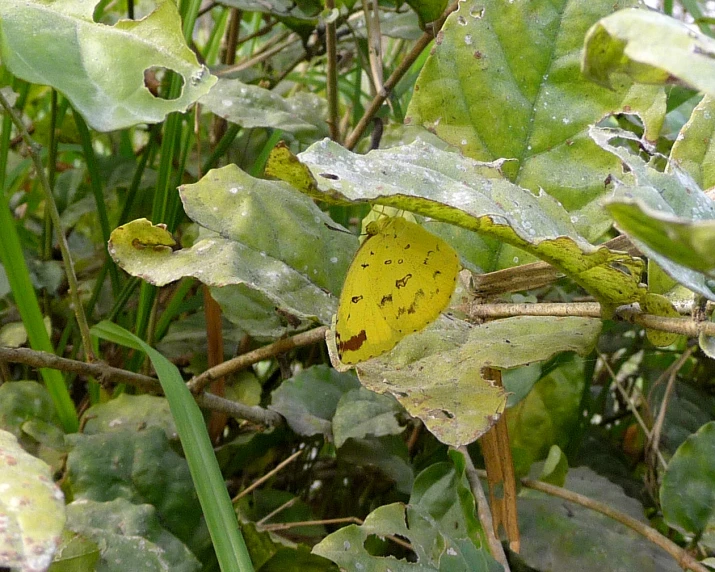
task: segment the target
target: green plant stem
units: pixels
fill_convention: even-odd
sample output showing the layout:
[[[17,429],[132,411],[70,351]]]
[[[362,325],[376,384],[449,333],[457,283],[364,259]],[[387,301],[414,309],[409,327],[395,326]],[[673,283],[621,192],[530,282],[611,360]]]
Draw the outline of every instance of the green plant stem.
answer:
[[[219,158],[223,156],[242,128],[236,124],[232,123],[227,127],[226,131],[221,138],[202,167],[202,172],[206,173],[211,169],[215,167],[218,162]]]
[[[152,362],[167,400],[186,458],[194,485],[213,544],[220,568],[225,572],[253,572],[253,566],[234,511],[215,455],[206,429],[203,417],[192,396],[184,384],[178,369],[158,352],[136,337],[112,323],[103,322],[92,328],[95,334],[110,341],[145,352]]]
[[[83,344],[86,357],[90,362],[94,359],[88,325],[79,294],[79,289],[72,258],[62,226],[59,213],[40,158],[39,145],[32,140],[23,122],[14,109],[10,106],[2,93],[0,93],[0,104],[11,117],[13,122],[27,145],[28,149],[36,168],[38,178],[45,194],[46,203],[49,210],[55,228],[69,286],[69,291]]]

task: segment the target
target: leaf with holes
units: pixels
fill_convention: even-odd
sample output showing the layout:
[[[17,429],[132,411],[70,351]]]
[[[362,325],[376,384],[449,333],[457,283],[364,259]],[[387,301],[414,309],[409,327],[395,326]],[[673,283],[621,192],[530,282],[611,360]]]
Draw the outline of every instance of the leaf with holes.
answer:
[[[3,0],[0,4],[0,59],[14,75],[29,82],[51,86],[64,94],[92,127],[100,131],[116,130],[142,123],[158,123],[169,113],[185,109],[208,91],[216,81],[205,66],[200,65],[183,38],[180,16],[174,2],[162,1],[152,13],[139,21],[121,20],[112,26],[93,21],[93,13],[97,1],[71,0],[50,3],[40,0]],[[182,81],[182,91],[176,99],[161,99],[150,92],[152,77],[168,70],[180,74]]]

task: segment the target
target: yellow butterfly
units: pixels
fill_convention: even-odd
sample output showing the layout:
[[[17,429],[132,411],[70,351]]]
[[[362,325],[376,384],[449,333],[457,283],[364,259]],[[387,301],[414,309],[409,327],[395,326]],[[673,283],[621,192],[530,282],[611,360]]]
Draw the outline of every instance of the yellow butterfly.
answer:
[[[398,217],[380,219],[367,224],[367,237],[357,252],[349,268],[340,298],[335,327],[335,340],[340,361],[345,364],[356,364],[389,351],[405,336],[422,329],[435,320],[448,305],[456,285],[457,276],[461,267],[457,252],[442,239],[430,233],[415,223]]]

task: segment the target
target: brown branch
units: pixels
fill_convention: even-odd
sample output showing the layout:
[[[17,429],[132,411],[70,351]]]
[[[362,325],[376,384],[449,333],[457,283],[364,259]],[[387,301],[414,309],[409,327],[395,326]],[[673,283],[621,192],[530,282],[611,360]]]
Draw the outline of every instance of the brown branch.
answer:
[[[424,50],[433,40],[436,32],[440,30],[447,17],[458,8],[459,0],[448,7],[442,17],[430,25],[431,30],[424,33],[417,41],[409,53],[392,73],[385,83],[383,89],[375,96],[356,126],[345,141],[345,147],[350,150],[354,148],[372,119],[398,83]]]
[[[601,309],[599,304],[595,302],[585,302],[583,303],[485,304],[474,304],[469,307],[468,312],[469,318],[473,320],[511,317],[516,316],[575,316],[601,318]],[[626,305],[618,308],[615,313],[615,318],[651,329],[679,334],[692,338],[698,337],[701,333],[710,336],[715,336],[715,322],[705,321],[695,321],[690,318],[665,317],[644,313],[636,305]]]
[[[239,356],[207,370],[189,381],[187,385],[194,394],[200,392],[214,380],[245,368],[256,363],[296,348],[323,341],[328,327],[324,326],[287,338],[281,339],[271,344]]]
[[[147,392],[162,394],[161,383],[156,378],[110,366],[102,362],[89,363],[60,357],[50,353],[37,351],[26,348],[14,348],[0,347],[0,362],[22,363],[37,368],[49,368],[100,379],[103,383],[126,383],[139,388]],[[258,407],[252,407],[222,398],[209,393],[204,393],[195,396],[197,404],[203,408],[222,412],[236,418],[267,426],[275,426],[283,423],[283,418],[278,413]]]
[[[337,45],[336,24],[332,13],[335,8],[335,0],[325,0],[326,11],[330,13],[331,20],[326,23],[325,34],[325,42],[327,63],[326,72],[326,92],[328,111],[328,116],[327,120],[330,137],[333,141],[339,141],[340,137],[338,121],[339,106],[338,95]]]

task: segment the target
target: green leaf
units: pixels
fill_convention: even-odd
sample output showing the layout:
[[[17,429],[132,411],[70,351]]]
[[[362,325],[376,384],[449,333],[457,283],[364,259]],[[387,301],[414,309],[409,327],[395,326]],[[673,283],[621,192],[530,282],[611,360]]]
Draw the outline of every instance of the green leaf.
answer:
[[[683,534],[698,537],[708,530],[715,528],[715,420],[701,426],[699,431],[690,437],[677,449],[664,474],[660,492],[660,499],[664,517],[669,526],[675,528]]]
[[[22,441],[23,434],[22,425],[29,420],[38,419],[51,422],[59,426],[58,416],[50,396],[46,388],[38,382],[32,381],[16,381],[0,384],[0,428],[9,431]]]
[[[100,502],[89,500],[75,501],[67,506],[68,528],[91,539],[101,547],[100,569],[109,572],[119,572],[129,570],[158,571],[171,569],[180,572],[193,572],[201,569],[200,563],[186,546],[163,528],[159,516],[151,505],[142,504],[136,505],[123,498],[118,498],[110,502]]]
[[[67,467],[73,498],[105,502],[123,498],[137,504],[151,504],[156,508],[158,516],[170,532],[185,542],[189,541],[199,525],[201,511],[186,461],[173,451],[163,429],[153,426],[140,431],[121,429],[108,433],[90,435],[80,434],[68,436],[74,446],[67,459]]]
[[[665,97],[660,88],[620,84],[611,90],[592,85],[580,72],[579,59],[584,37],[589,27],[618,8],[634,5],[633,0],[577,0],[514,2],[505,4],[499,0],[469,0],[448,18],[418,79],[406,118],[406,123],[425,126],[472,158],[484,161],[506,159],[502,170],[511,181],[536,193],[542,189],[563,204],[567,211],[576,213],[576,228],[590,240],[594,240],[608,228],[608,221],[597,213],[597,200],[604,195],[603,180],[607,171],[618,167],[618,161],[599,150],[588,137],[588,127],[612,113],[638,114],[645,128],[645,140],[656,141],[665,111]]]
[[[319,7],[312,9],[309,3],[303,2],[297,2],[289,0],[222,0],[222,4],[236,8],[248,12],[255,12],[271,14],[283,18],[289,17],[301,21],[317,24],[317,16],[320,11]]]
[[[355,438],[348,438],[338,450],[338,457],[341,462],[351,463],[360,467],[369,466],[374,466],[390,479],[394,481],[396,490],[406,495],[412,490],[414,471],[410,461],[407,446],[403,438],[396,435],[386,435],[381,437]]]
[[[522,489],[518,501],[518,509],[521,537],[521,556],[530,567],[540,570],[578,570],[584,572],[633,572],[676,572],[681,569],[672,558],[651,542],[629,528],[606,516],[574,503],[537,491]],[[635,499],[627,496],[619,486],[583,467],[570,470],[566,480],[566,488],[613,507],[645,523],[643,508]]]
[[[438,19],[442,14],[447,6],[448,2],[447,0],[406,0],[408,5],[418,14],[421,23],[429,23]]]
[[[324,365],[319,365],[307,369],[284,381],[272,394],[270,409],[283,415],[291,429],[300,435],[322,434],[328,439],[332,439],[332,420],[341,397],[360,385],[353,374],[340,373]]]
[[[336,447],[340,448],[349,438],[362,439],[371,436],[379,437],[389,435],[400,435],[405,429],[399,425],[396,416],[403,411],[397,402],[389,396],[377,394],[361,387],[348,392],[343,395],[338,403],[332,423]]]
[[[552,445],[547,456],[542,468],[539,480],[556,486],[563,487],[565,483],[566,477],[569,470],[568,461],[563,451],[556,445]]]
[[[477,515],[476,501],[465,473],[466,467],[463,455],[458,451],[450,450],[451,463],[434,463],[420,473],[416,478],[410,498],[410,504],[428,512],[430,516],[442,530],[447,531],[454,538],[471,542],[482,554],[487,568],[501,569],[492,559],[486,547],[488,543]]]
[[[506,369],[547,359],[562,351],[577,351],[582,354],[588,353],[595,343],[601,327],[601,320],[582,318],[545,318],[524,316],[489,322],[472,328],[460,323],[444,318],[425,330],[404,339],[386,356],[366,361],[357,367],[359,378],[364,386],[379,393],[391,393],[414,416],[420,418],[429,430],[442,442],[456,447],[473,442],[489,429],[503,412],[507,397],[504,390],[483,377],[482,370],[486,367]],[[559,331],[559,336],[554,338],[553,331]]]
[[[696,221],[692,219],[675,216],[667,212],[662,212],[649,207],[643,201],[624,200],[609,202],[607,208],[618,224],[626,233],[642,242],[662,256],[668,258],[677,264],[715,278],[715,220]]]
[[[567,447],[581,419],[581,405],[585,383],[584,374],[584,360],[575,356],[565,360],[540,379],[526,397],[514,407],[508,410],[507,415],[511,445],[514,450],[519,452],[520,462],[519,472],[523,474],[533,462],[547,458],[551,448],[556,445],[563,449]]]
[[[662,295],[651,292],[645,295],[641,301],[641,307],[645,312],[659,316],[671,317],[678,318],[680,315],[669,299]],[[676,342],[681,336],[674,333],[651,329],[646,329],[646,335],[649,341],[657,347],[666,347]]]
[[[711,299],[715,299],[715,293],[708,283],[708,277],[698,269],[706,267],[713,254],[702,249],[697,241],[710,240],[712,221],[715,217],[715,203],[703,192],[689,175],[671,163],[671,173],[658,172],[626,147],[616,146],[617,141],[639,141],[632,133],[616,129],[606,129],[593,127],[591,135],[598,145],[614,155],[628,167],[628,173],[621,177],[622,167],[612,173],[613,196],[606,206],[618,223],[632,238],[641,251],[656,262],[670,277],[691,290]],[[700,260],[687,251],[691,247],[700,253]]]
[[[101,556],[101,552],[97,543],[86,537],[75,533],[65,528],[62,533],[61,541],[58,547],[52,564],[47,572],[83,572],[89,570],[96,570]]]
[[[253,178],[233,164],[219,169],[210,170],[198,183],[180,186],[179,190],[184,207],[189,217],[203,227],[253,250],[268,258],[280,261],[304,275],[316,285],[334,294],[340,293],[343,279],[357,247],[357,239],[349,233],[341,232],[338,225],[309,198],[296,192],[284,183]]]
[[[282,97],[273,91],[257,86],[242,83],[238,80],[221,78],[208,94],[204,95],[199,102],[213,113],[245,128],[261,127],[278,129],[291,133],[309,132],[312,137],[327,136],[327,112],[325,99],[311,93],[301,92],[287,98]]]
[[[609,87],[622,81],[626,76],[636,82],[661,85],[672,84],[677,79],[684,85],[715,95],[715,63],[712,57],[715,52],[715,40],[694,30],[683,22],[649,9],[631,9],[617,12],[602,19],[591,28],[586,36],[583,62],[583,73],[592,80]]]
[[[670,154],[670,160],[688,173],[702,189],[708,189],[715,186],[715,162],[713,158],[715,154],[715,99],[709,96],[705,96],[692,111],[687,122],[678,133]]]
[[[72,0],[49,3],[39,0],[5,0],[0,5],[0,56],[5,66],[16,76],[29,82],[51,86],[64,94],[94,129],[101,131],[117,130],[141,123],[158,123],[170,112],[184,110],[209,90],[216,80],[198,61],[183,39],[180,17],[174,1],[161,1],[155,11],[139,21],[122,20],[111,26],[93,22],[93,12],[96,1]],[[154,68],[171,70],[181,75],[184,87],[176,99],[162,99],[153,95],[144,84],[144,73]]]
[[[25,452],[11,433],[0,429],[0,513],[2,520],[0,531],[0,565],[25,570],[43,570],[47,568],[60,541],[60,535],[65,523],[65,510],[63,494],[53,481],[51,469],[47,464]]]
[[[166,399],[150,395],[131,395],[123,393],[110,401],[92,406],[84,413],[85,422],[83,431],[83,435],[92,435],[117,431],[127,430],[139,432],[151,427],[155,427],[161,429],[169,440],[177,440],[176,428]]]
[[[304,175],[300,176],[297,188],[314,196],[318,191],[330,202],[378,204],[406,210],[505,242],[547,261],[574,280],[597,298],[608,312],[613,306],[638,300],[643,293],[639,285],[643,262],[623,253],[612,252],[603,247],[594,247],[576,232],[573,224],[578,221],[577,215],[569,215],[559,203],[545,193],[535,194],[500,177],[495,164],[485,164],[439,149],[421,141],[385,150],[375,150],[365,155],[357,155],[332,142],[325,140],[313,145],[300,155],[300,160],[309,167],[318,185],[317,189],[312,188]],[[459,238],[468,249],[474,238],[470,232]],[[459,252],[462,246],[446,234],[451,231],[444,231],[446,237]],[[439,235],[439,225],[432,224],[427,228]]]
[[[438,526],[425,510],[415,506],[396,503],[379,507],[367,516],[362,526],[349,525],[329,535],[313,548],[313,552],[331,560],[343,568],[354,569],[356,561],[362,565],[365,572],[403,572],[433,570],[449,571],[466,570],[477,572],[494,570],[489,559],[471,542],[453,538],[450,530]],[[365,549],[365,543],[372,535],[380,537],[395,535],[408,540],[417,558],[417,562],[411,562],[390,556],[374,556]]]

